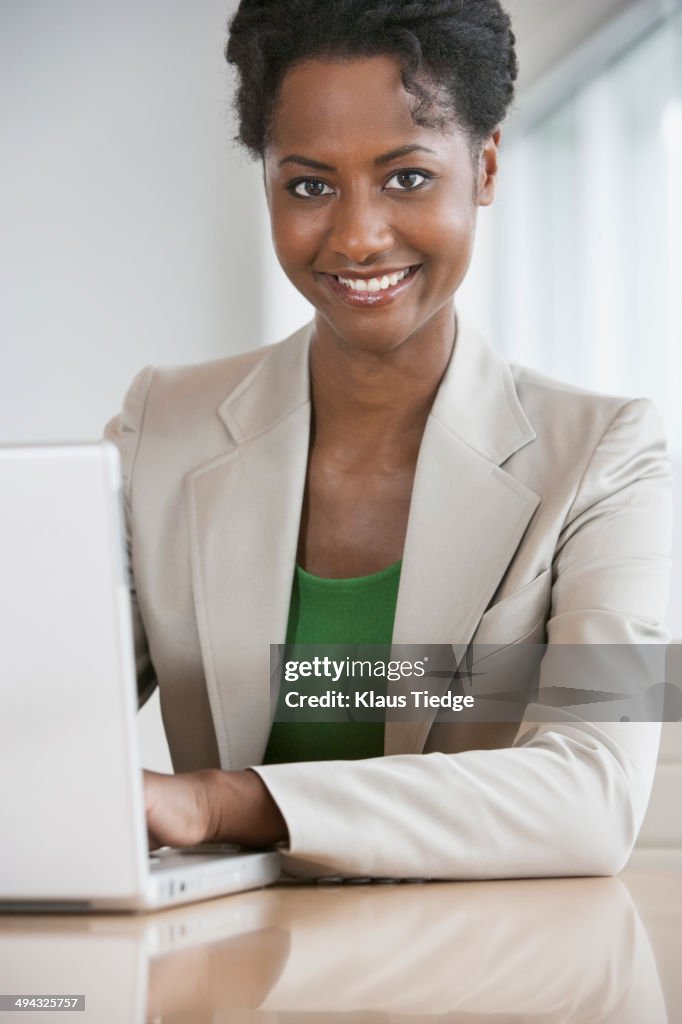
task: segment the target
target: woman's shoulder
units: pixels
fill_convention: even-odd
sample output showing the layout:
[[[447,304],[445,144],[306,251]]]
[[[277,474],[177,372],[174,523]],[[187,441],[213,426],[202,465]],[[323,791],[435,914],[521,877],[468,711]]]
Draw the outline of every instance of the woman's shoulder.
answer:
[[[659,444],[665,432],[653,402],[647,399],[604,393],[560,381],[540,371],[511,362],[501,353],[466,319],[458,317],[458,333],[453,357],[434,408],[438,417],[472,447],[497,460],[506,461],[517,452],[523,462],[530,460],[553,464],[566,462],[578,467],[583,454],[587,459],[602,442],[626,449],[641,445]]]
[[[562,493],[570,495],[574,509],[586,508],[605,497],[646,480],[661,483],[667,495],[670,474],[665,427],[654,403],[649,399],[602,393],[564,383],[525,367],[511,366],[516,394],[535,435],[534,443],[519,451],[507,468],[518,475],[536,492],[544,495]]]
[[[126,396],[124,407],[134,406],[140,415],[153,411],[154,415],[173,417],[200,417],[208,413],[213,416],[218,408],[225,402],[236,398],[260,377],[267,394],[272,393],[283,380],[300,369],[307,359],[309,324],[282,341],[224,357],[198,363],[146,366],[135,377]]]
[[[614,411],[634,399],[630,397],[574,385],[533,368],[513,363],[509,363],[518,395],[526,404],[534,405],[557,404],[559,408],[584,408],[593,407],[607,412]]]
[[[164,401],[172,400],[175,395],[181,401],[191,396],[196,400],[212,403],[223,398],[260,369],[262,364],[268,360],[275,346],[270,345],[198,363],[157,365],[145,368],[142,373],[147,375],[150,387],[163,392]]]
[[[584,433],[603,435],[615,423],[648,424],[657,431],[661,429],[661,422],[655,404],[647,398],[602,392],[564,382],[531,368],[514,364],[510,364],[517,396],[531,424],[538,433],[553,432],[558,429],[565,430],[575,439]]]

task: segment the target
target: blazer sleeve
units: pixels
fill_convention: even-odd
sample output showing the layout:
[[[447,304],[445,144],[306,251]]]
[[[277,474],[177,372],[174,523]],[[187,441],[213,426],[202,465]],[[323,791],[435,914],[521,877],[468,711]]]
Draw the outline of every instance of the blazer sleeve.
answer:
[[[649,798],[658,751],[660,722],[595,722],[532,704],[511,748],[403,755],[368,760],[254,766],[280,807],[289,828],[288,868],[296,874],[461,879],[615,874],[624,866],[635,842]],[[552,660],[560,645],[665,644],[669,638],[662,624],[667,602],[672,524],[671,481],[661,424],[651,402],[637,401],[621,406],[590,457],[554,552],[552,606],[547,626],[548,648],[541,670],[540,686],[551,686]]]
[[[157,683],[149,652],[144,628],[139,610],[132,568],[132,557],[133,535],[131,510],[133,495],[135,463],[148,396],[155,369],[149,366],[141,370],[134,379],[125,397],[121,413],[108,422],[104,430],[104,438],[117,446],[120,455],[125,518],[125,535],[133,624],[133,631],[138,690],[138,708],[143,706],[155,690]]]

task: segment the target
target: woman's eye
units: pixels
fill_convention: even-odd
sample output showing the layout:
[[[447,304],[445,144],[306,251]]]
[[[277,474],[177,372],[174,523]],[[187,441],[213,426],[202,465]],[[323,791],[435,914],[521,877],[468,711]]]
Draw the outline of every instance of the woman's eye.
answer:
[[[322,181],[312,178],[299,180],[288,187],[296,195],[302,198],[318,198],[322,196],[332,194],[332,189]]]
[[[391,177],[387,183],[386,187],[404,191],[416,190],[429,180],[427,175],[421,172],[415,170],[399,171]]]

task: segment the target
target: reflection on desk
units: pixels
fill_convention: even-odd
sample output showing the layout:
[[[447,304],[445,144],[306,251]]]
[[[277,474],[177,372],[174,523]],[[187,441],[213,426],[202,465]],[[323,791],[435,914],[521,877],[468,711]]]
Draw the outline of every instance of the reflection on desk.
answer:
[[[60,1013],[60,1021],[197,1023],[231,1021],[293,1022],[308,1014],[313,1022],[389,1020],[479,1022],[617,1022],[621,1024],[666,1024],[665,1002],[651,945],[626,886],[618,879],[567,879],[382,886],[378,885],[325,887],[291,884],[142,916],[0,917],[0,991],[8,993],[86,993],[86,1013]],[[3,1019],[44,1024],[45,1014],[3,1014]],[[680,893],[679,876],[669,875],[669,879]]]

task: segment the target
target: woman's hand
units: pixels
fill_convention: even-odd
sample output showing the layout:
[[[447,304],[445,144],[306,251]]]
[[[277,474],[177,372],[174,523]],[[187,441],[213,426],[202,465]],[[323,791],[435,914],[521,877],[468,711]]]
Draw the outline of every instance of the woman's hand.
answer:
[[[147,826],[150,851],[164,845],[180,847],[209,842],[227,842],[256,847],[268,846],[287,838],[286,825],[277,805],[258,775],[250,770],[231,772],[212,770],[171,775],[144,770],[143,775]]]
[[[204,842],[209,832],[211,819],[206,773],[201,772],[173,775],[144,770],[143,774],[147,828],[150,850],[162,846],[190,846]]]

